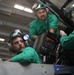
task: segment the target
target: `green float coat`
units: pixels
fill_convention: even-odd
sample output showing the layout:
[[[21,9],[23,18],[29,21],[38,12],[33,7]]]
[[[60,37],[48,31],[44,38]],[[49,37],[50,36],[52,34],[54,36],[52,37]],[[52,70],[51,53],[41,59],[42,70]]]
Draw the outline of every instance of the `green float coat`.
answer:
[[[55,34],[58,35],[59,35],[58,25],[58,21],[56,16],[53,14],[48,14],[47,18],[44,20],[46,21],[40,22],[38,18],[31,22],[30,27],[30,32],[29,30],[30,34],[30,35],[31,40],[34,35],[38,35],[38,36],[45,32],[51,28],[53,28],[55,30]]]
[[[27,48],[23,48],[25,49],[19,54],[15,56],[11,59],[12,62],[16,62],[25,63],[38,63],[39,65],[40,61],[39,57],[37,53],[34,49],[30,47],[25,47]]]
[[[64,49],[69,50],[74,50],[74,31],[70,34],[68,35],[70,36],[67,36],[65,35],[60,38],[60,42],[62,45]]]

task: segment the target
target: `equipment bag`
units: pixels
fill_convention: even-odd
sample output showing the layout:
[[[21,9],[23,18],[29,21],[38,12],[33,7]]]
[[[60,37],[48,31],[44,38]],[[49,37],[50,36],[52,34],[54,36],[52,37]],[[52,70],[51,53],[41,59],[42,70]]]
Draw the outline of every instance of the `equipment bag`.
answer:
[[[41,47],[40,51],[41,49],[41,53],[44,57],[45,56],[46,61],[44,62],[46,63],[50,64],[48,63],[52,64],[54,61],[55,63],[55,51],[57,50],[55,50],[58,43],[58,39],[56,35],[52,33],[47,33],[44,37]]]

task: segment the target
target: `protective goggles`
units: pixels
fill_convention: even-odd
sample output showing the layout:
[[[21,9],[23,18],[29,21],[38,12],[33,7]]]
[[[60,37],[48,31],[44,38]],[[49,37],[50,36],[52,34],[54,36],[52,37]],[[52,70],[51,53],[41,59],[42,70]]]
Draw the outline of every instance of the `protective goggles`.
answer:
[[[29,39],[29,35],[27,34],[20,33],[22,32],[19,30],[15,30],[15,32],[13,32],[10,36],[10,38],[15,38],[13,37],[21,36],[24,40],[28,40]]]
[[[22,35],[21,31],[17,29],[16,31],[15,29],[15,31],[11,33],[10,37],[12,38],[18,36],[22,36]]]

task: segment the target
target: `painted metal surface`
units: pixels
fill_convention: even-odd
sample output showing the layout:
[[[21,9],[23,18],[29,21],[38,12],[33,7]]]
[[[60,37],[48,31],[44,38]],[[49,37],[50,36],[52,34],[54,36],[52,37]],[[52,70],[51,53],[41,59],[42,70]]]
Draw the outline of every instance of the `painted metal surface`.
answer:
[[[0,75],[54,75],[54,69],[53,65],[48,65],[50,64],[46,65],[48,64],[32,64],[26,65],[22,65],[18,63],[8,62],[4,62],[0,61]]]

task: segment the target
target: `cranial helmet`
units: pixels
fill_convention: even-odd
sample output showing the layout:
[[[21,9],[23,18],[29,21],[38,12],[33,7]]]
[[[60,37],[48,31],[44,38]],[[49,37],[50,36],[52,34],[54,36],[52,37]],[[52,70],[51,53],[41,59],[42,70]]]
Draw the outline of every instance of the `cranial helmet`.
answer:
[[[70,5],[72,6],[67,7],[65,11],[65,15],[72,23],[72,18],[74,18],[74,5]]]
[[[29,35],[22,32],[18,29],[17,29],[13,31],[12,31],[9,37],[8,44],[9,50],[15,53],[15,50],[13,50],[11,45],[14,38],[15,39],[17,37],[21,37],[23,40],[25,44],[26,46],[27,44],[25,42],[29,39]]]
[[[14,53],[16,53],[14,49],[12,47],[12,41],[17,37],[21,37],[24,41],[22,32],[18,29],[17,29],[13,31],[12,31],[9,36],[8,43],[9,50],[13,52]]]
[[[36,12],[37,11],[41,9],[46,9],[46,6],[42,4],[39,4],[35,3],[32,8],[33,10],[34,8]]]
[[[9,42],[14,41],[12,40],[16,37],[23,37],[23,36],[22,32],[18,29],[17,29],[13,31],[12,31],[9,37]]]
[[[29,39],[29,35],[22,32],[18,29],[17,29],[13,31],[12,31],[9,37],[9,42],[13,41],[13,39],[17,37],[21,37],[24,41],[27,41]]]

